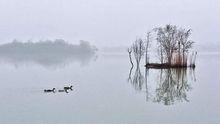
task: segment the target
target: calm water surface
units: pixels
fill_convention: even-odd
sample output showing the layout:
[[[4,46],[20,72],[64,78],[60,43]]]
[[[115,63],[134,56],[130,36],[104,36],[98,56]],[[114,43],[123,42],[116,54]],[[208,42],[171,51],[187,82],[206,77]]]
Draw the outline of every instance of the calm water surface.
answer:
[[[157,124],[161,123],[166,124],[220,124],[220,97],[219,93],[220,89],[220,72],[219,68],[220,62],[220,54],[203,54],[199,55],[196,68],[193,72],[188,70],[184,71],[180,71],[171,70],[171,79],[167,70],[150,70],[146,72],[142,64],[139,71],[134,66],[129,79],[130,65],[127,54],[99,53],[97,57],[92,58],[88,64],[79,60],[61,64],[46,64],[31,62],[1,61],[0,70],[0,123],[5,124],[45,124],[49,123],[54,124],[64,124],[66,123],[83,124],[143,124],[148,123],[153,124]],[[69,93],[44,93],[43,90],[47,88],[54,88],[61,89],[65,85],[70,85],[74,85],[74,90]],[[175,81],[179,81],[181,85]],[[146,84],[146,79],[148,83]]]

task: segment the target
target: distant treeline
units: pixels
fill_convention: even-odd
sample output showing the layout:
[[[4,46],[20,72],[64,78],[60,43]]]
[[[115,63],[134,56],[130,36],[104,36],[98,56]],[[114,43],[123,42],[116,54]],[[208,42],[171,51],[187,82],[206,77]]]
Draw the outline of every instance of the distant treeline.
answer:
[[[55,40],[47,40],[35,42],[30,41],[26,42],[22,42],[15,40],[13,42],[5,44],[0,45],[0,62],[5,62],[17,65],[23,64],[31,62],[39,64],[45,66],[60,66],[65,65],[71,62],[75,61],[79,62],[83,65],[87,64],[92,58],[96,56],[96,54],[97,48],[86,41],[80,41],[79,44],[71,44],[61,39],[57,39]]]
[[[63,53],[70,54],[92,54],[96,52],[97,50],[97,48],[96,47],[91,45],[89,42],[81,40],[79,44],[74,45],[69,43],[62,39],[58,39],[54,40],[45,40],[37,42],[30,42],[32,41],[25,42],[21,42],[17,40],[14,40],[13,42],[5,44],[0,45],[0,54],[2,53],[6,53],[11,54],[16,53],[25,54],[30,53],[34,53],[38,54],[41,53],[43,54],[44,52],[48,54],[50,53],[53,54],[59,54]]]

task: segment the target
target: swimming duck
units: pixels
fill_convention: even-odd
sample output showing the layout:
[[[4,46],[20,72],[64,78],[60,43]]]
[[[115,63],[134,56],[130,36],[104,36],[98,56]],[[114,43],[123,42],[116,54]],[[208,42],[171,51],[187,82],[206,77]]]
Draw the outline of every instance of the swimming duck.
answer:
[[[74,86],[70,85],[72,86],[67,87],[69,86],[64,87],[64,90],[73,90],[72,87]]]
[[[44,92],[51,92],[55,93],[55,88],[51,89],[45,89]]]

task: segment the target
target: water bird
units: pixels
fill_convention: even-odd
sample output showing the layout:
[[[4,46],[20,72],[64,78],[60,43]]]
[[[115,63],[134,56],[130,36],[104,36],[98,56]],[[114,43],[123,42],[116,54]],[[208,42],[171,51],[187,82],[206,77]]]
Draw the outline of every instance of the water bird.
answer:
[[[55,88],[51,89],[45,89],[44,92],[51,92],[55,93]]]
[[[74,86],[70,85],[72,86],[67,87],[69,86],[65,86],[64,89],[65,90],[73,90],[72,87]]]

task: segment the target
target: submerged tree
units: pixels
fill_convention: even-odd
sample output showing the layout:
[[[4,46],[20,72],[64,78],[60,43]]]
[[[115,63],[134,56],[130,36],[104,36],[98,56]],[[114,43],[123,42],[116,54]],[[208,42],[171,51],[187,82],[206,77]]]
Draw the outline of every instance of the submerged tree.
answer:
[[[132,54],[131,56],[132,52],[132,48],[128,48],[127,51],[129,54],[129,59],[132,66],[133,68]]]
[[[141,38],[137,38],[139,39],[135,39],[137,40],[133,43],[132,48],[133,54],[135,58],[137,66],[139,66],[141,59],[144,55],[145,51],[144,42]]]
[[[132,59],[132,48],[128,48],[127,51],[129,54],[129,59],[132,66],[131,67],[129,72],[129,76],[128,81],[132,80],[131,79],[131,75],[134,65]]]

